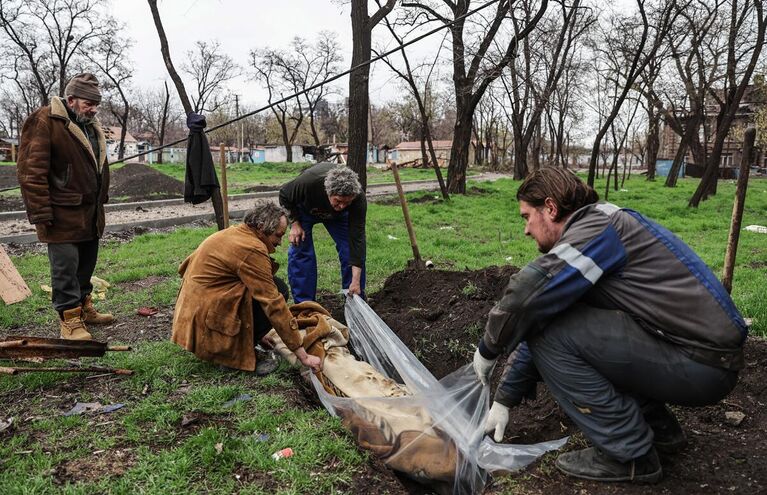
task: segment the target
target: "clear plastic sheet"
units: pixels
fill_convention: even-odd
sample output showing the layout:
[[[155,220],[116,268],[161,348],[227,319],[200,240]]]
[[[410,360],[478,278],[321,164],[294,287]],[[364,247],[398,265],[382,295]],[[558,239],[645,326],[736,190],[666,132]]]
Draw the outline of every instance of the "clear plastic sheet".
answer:
[[[487,473],[495,471],[513,472],[526,466],[543,454],[564,445],[568,438],[531,445],[497,444],[485,436],[482,430],[489,408],[490,390],[479,383],[470,364],[439,380],[435,378],[364,301],[357,296],[346,299],[345,314],[353,349],[364,362],[355,361],[346,349],[336,350],[342,354],[335,362],[337,382],[348,382],[351,389],[358,384],[363,395],[342,397],[330,394],[313,374],[312,381],[322,403],[331,414],[340,417],[345,426],[350,429],[358,444],[381,458],[387,466],[431,486],[440,493],[466,494],[481,493],[487,480]],[[326,360],[327,370],[331,372],[330,361]]]

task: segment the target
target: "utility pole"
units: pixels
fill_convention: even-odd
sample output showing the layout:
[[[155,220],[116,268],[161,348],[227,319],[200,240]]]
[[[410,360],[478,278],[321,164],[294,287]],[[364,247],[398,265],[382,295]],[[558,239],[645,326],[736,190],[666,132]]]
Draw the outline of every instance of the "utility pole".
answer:
[[[238,158],[238,162],[242,162],[242,149],[244,146],[244,138],[243,121],[239,121],[239,143]],[[240,115],[239,112],[239,95],[235,94],[236,116],[238,119]]]

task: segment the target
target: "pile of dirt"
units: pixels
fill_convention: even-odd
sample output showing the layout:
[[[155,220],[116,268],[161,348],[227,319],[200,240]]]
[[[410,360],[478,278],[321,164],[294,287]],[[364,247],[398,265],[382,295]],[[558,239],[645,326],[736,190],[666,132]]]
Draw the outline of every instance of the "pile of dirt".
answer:
[[[483,332],[489,311],[501,296],[511,274],[516,272],[517,268],[506,266],[463,272],[436,270],[407,270],[398,272],[389,277],[381,290],[370,297],[369,304],[376,312],[395,332],[403,342],[437,378],[441,378],[470,362],[476,345]]]
[[[133,201],[169,199],[183,197],[184,183],[155,170],[147,165],[136,163],[129,163],[111,172],[109,193],[110,200]]]
[[[682,453],[661,456],[665,479],[653,490],[661,493],[746,493],[767,492],[767,472],[763,468],[767,455],[767,412],[764,405],[767,400],[767,383],[763,380],[767,369],[767,340],[751,336],[746,345],[746,366],[734,391],[717,405],[697,408],[673,407],[688,436],[689,445]],[[408,270],[392,274],[382,290],[370,296],[369,304],[435,376],[441,377],[470,362],[473,349],[484,330],[488,312],[501,294],[514,267],[492,267],[485,270],[458,272]],[[580,448],[585,444],[582,435],[561,410],[543,384],[539,384],[537,398],[511,409],[505,442],[524,444],[556,439],[568,435],[575,435],[566,449]],[[514,481],[515,491],[522,493],[638,494],[646,492],[647,486],[626,484],[605,484],[566,477],[553,468],[549,457],[534,465]],[[343,308],[337,297],[328,295],[321,299],[338,319],[343,317]],[[742,413],[745,419],[737,426],[728,422],[726,413]],[[502,372],[497,365],[492,382],[494,391]],[[487,493],[505,490],[489,486]]]
[[[0,189],[5,189],[14,187],[18,186],[17,171],[16,166],[0,166]]]

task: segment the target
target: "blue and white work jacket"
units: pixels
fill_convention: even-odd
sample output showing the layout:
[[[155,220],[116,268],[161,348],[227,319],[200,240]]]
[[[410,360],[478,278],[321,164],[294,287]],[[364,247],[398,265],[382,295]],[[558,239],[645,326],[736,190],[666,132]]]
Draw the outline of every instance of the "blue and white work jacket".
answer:
[[[619,310],[632,316],[651,334],[685,348],[696,361],[731,370],[740,370],[744,364],[742,348],[747,335],[747,326],[724,287],[703,261],[683,242],[668,230],[635,211],[605,203],[588,205],[574,212],[566,223],[562,237],[548,253],[541,256],[512,276],[502,298],[490,312],[485,332],[479,346],[481,354],[488,359],[495,358],[505,350],[518,349],[518,355],[510,372],[519,374],[518,379],[534,372],[531,358],[524,340],[536,332],[543,331],[551,320],[577,302],[601,308]],[[508,405],[521,402],[522,397],[513,397],[503,401]]]

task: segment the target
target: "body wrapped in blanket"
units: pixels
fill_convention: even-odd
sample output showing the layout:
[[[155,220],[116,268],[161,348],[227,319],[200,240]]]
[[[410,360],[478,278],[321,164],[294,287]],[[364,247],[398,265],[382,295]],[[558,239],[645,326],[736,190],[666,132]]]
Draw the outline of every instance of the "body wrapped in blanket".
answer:
[[[442,493],[480,493],[487,477],[481,463],[496,469],[511,471],[524,466],[548,450],[559,447],[563,442],[530,446],[516,446],[495,444],[483,438],[481,427],[488,409],[489,392],[481,387],[467,365],[439,382],[433,377],[360,297],[347,300],[346,318],[352,326],[354,350],[363,360],[359,360],[349,351],[350,329],[331,317],[323,307],[313,302],[303,302],[290,308],[297,322],[306,352],[323,359],[323,369],[311,378],[318,396],[329,412],[339,417],[361,447],[374,453],[385,465],[433,488]],[[274,344],[275,350],[292,364],[298,365],[295,357],[280,340],[276,332],[272,331],[267,336]]]

